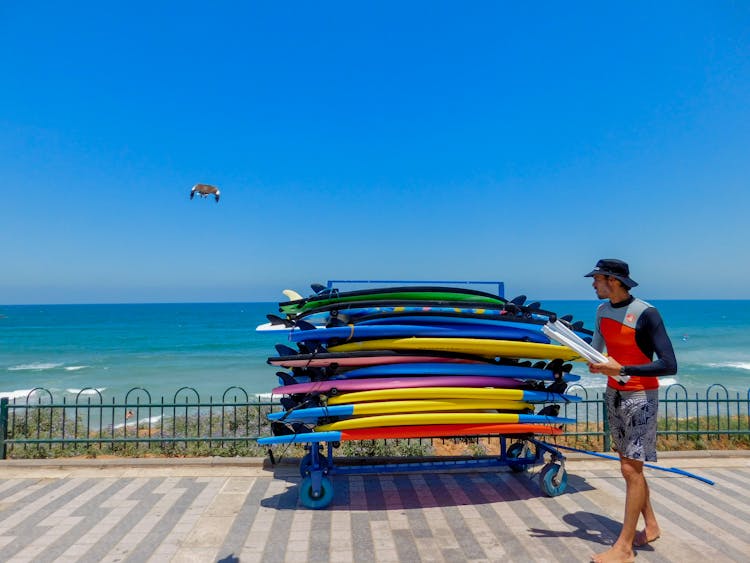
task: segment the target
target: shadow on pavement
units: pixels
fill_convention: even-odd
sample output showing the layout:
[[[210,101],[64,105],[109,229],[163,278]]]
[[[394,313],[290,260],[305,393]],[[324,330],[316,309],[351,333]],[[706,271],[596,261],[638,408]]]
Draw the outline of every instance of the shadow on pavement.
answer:
[[[486,504],[498,502],[524,501],[545,496],[539,482],[539,472],[535,470],[526,473],[514,474],[509,471],[495,472],[423,472],[358,475],[337,474],[330,477],[334,488],[334,498],[326,510],[391,510]],[[261,506],[280,510],[305,509],[297,499],[298,487],[301,481],[301,476],[285,470],[274,476],[291,484],[282,492],[261,500]],[[566,495],[593,490],[584,478],[569,474]]]
[[[531,537],[575,537],[586,541],[605,545],[609,545],[613,544],[619,533],[621,527],[621,523],[602,515],[580,511],[575,513],[565,514],[561,519],[574,529],[569,531],[549,530],[537,528],[528,529]]]

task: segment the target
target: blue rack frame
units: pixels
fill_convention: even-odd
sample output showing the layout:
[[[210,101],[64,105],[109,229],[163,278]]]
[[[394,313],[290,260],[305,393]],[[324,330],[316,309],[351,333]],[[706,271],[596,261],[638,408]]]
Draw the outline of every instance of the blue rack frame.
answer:
[[[333,451],[337,443],[327,443],[327,455],[322,452],[322,442],[313,442],[306,446],[307,453],[300,462],[300,473],[303,479],[299,489],[299,497],[302,504],[309,508],[318,509],[327,507],[333,501],[334,487],[329,475],[348,475],[380,473],[397,473],[430,472],[455,469],[471,470],[475,469],[508,466],[514,472],[525,472],[529,467],[544,462],[544,454],[550,454],[551,458],[540,471],[540,487],[547,496],[557,496],[567,488],[567,473],[565,469],[565,456],[552,445],[532,437],[514,437],[515,442],[508,449],[507,444],[508,437],[500,435],[500,453],[498,457],[421,461],[411,461],[342,466],[334,464]]]

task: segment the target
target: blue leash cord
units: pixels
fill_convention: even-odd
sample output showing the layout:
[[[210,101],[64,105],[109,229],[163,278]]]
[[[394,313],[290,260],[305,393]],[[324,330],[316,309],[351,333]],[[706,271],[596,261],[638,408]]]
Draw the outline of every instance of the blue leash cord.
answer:
[[[696,479],[713,486],[715,482],[711,480],[677,468],[668,468],[648,463],[644,463],[644,466],[654,469],[677,474]],[[586,454],[597,457],[613,460],[619,460],[619,458],[615,456],[600,453],[587,450],[580,449],[559,445],[554,446],[561,449],[562,449]]]

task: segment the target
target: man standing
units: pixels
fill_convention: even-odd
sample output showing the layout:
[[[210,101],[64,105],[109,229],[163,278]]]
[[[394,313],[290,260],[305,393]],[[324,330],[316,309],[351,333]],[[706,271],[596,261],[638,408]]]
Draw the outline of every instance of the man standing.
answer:
[[[586,277],[593,277],[593,286],[599,299],[607,299],[598,307],[592,346],[602,352],[607,348],[608,362],[589,364],[590,372],[608,375],[608,383],[605,398],[608,410],[608,420],[615,448],[620,458],[621,471],[626,483],[626,498],[623,524],[619,537],[609,550],[594,556],[591,560],[597,563],[634,561],[633,545],[640,546],[658,539],[661,532],[651,505],[649,491],[643,470],[644,462],[656,460],[656,443],[658,396],[658,376],[673,375],[677,370],[675,354],[658,309],[631,295],[630,290],[638,284],[630,278],[628,263],[615,259],[601,259]],[[636,531],[638,520],[642,513],[645,525],[643,530]]]

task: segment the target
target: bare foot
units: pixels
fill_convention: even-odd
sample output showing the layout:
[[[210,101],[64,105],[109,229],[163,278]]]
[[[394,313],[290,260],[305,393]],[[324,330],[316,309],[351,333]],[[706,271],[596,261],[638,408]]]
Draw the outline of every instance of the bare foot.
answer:
[[[635,553],[631,550],[625,550],[621,549],[616,546],[614,546],[607,551],[596,555],[591,558],[591,563],[634,563],[635,559]]]
[[[633,545],[636,547],[641,547],[656,540],[660,537],[660,530],[657,528],[655,531],[646,529],[636,532],[634,539]]]

